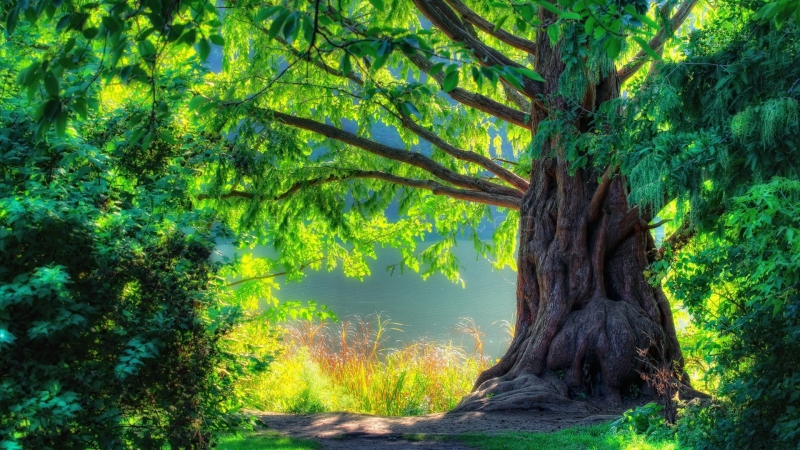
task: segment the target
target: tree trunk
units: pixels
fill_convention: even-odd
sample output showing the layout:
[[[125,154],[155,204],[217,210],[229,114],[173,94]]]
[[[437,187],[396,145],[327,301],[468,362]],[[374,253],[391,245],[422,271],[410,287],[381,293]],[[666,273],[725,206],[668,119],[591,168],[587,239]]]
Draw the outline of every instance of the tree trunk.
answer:
[[[650,285],[644,274],[650,262],[654,241],[638,209],[629,207],[626,181],[623,176],[613,177],[613,168],[604,175],[593,169],[571,171],[559,148],[558,138],[552,138],[541,151],[543,157],[533,163],[530,187],[522,201],[519,237],[516,329],[510,347],[498,363],[480,375],[471,394],[462,400],[456,411],[527,409],[589,413],[597,409],[590,403],[576,400],[601,399],[616,404],[627,394],[652,393],[640,375],[645,368],[636,351],[643,348],[660,363],[674,362],[681,371],[682,358],[669,305],[661,289]],[[565,101],[556,94],[559,78],[564,69],[559,46],[551,47],[547,36],[540,35],[536,67],[546,80],[544,96],[548,109],[535,105],[532,114],[534,126],[553,112],[566,110]],[[594,112],[604,102],[619,97],[619,82],[613,69],[597,85],[588,86],[582,109]],[[575,122],[581,132],[590,132],[590,122],[585,116]]]
[[[517,316],[515,335],[507,352],[496,365],[481,374],[472,393],[459,406],[459,410],[534,408],[591,410],[591,405],[576,404],[573,399],[602,398],[618,404],[622,395],[650,391],[639,375],[645,368],[637,353],[637,349],[648,349],[650,355],[665,362],[682,360],[669,305],[662,291],[648,283],[643,273],[648,265],[648,251],[654,248],[653,240],[637,209],[628,207],[625,181],[622,176],[598,185],[596,174],[579,170],[570,175],[567,163],[557,158],[547,158],[534,163],[531,187],[522,202],[518,261]],[[605,189],[607,193],[597,216],[592,217],[592,199],[597,203]]]

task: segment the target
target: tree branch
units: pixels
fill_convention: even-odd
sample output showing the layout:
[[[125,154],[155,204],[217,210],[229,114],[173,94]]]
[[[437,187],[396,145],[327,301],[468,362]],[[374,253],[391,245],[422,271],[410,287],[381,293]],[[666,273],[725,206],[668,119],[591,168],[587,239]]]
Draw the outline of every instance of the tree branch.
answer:
[[[485,44],[470,34],[464,27],[461,21],[450,7],[442,0],[413,0],[420,12],[440,30],[453,41],[460,43],[472,50],[477,61],[487,67],[499,66],[506,67],[523,68],[523,66],[515,62],[497,50]],[[535,99],[542,91],[542,84],[522,76],[523,92],[528,98]]]
[[[450,155],[458,159],[476,164],[492,173],[501,179],[507,182],[522,192],[526,192],[530,183],[514,173],[494,162],[490,159],[477,153],[460,149],[450,144],[441,138],[436,134],[423,127],[406,116],[402,118],[402,125],[423,139],[434,145]]]
[[[320,59],[314,59],[309,56],[308,58],[313,65],[321,69],[327,73],[335,76],[349,79],[358,85],[363,86],[364,82],[353,70],[346,76],[339,70],[328,66],[325,62]],[[295,56],[300,56],[301,52],[291,46],[289,43],[279,36],[273,38],[280,43]],[[266,32],[268,31],[264,30],[262,31]]]
[[[535,54],[537,50],[537,43],[519,37],[507,32],[501,28],[496,29],[495,25],[481,16],[471,9],[465,4],[459,0],[446,0],[449,5],[466,20],[474,25],[486,33],[513,47],[524,51],[530,54]]]
[[[294,184],[287,191],[269,200],[279,201],[290,197],[302,189],[307,187],[351,179],[380,179],[394,184],[431,191],[434,195],[442,195],[457,199],[519,210],[521,203],[521,198],[514,196],[502,195],[450,187],[432,180],[422,180],[406,178],[380,171],[366,171],[356,170],[343,175],[332,175],[327,177],[301,181]],[[222,194],[219,198],[243,198],[253,200],[258,198],[258,194],[241,191],[232,191],[226,194]],[[197,197],[202,200],[212,198],[206,194],[202,194]]]
[[[228,287],[232,287],[246,282],[258,280],[274,278],[280,276],[286,275],[290,272],[284,271],[260,276],[257,276],[241,279],[227,284]],[[326,258],[319,258],[317,259],[303,264],[296,270],[301,271],[308,267],[315,262],[320,262]]]
[[[515,189],[457,173],[426,156],[418,153],[390,147],[345,131],[335,127],[309,119],[293,116],[270,109],[260,108],[254,108],[270,115],[275,119],[287,125],[307,130],[326,137],[363,149],[370,153],[389,159],[405,163],[424,170],[444,181],[463,188],[481,191],[488,194],[521,198],[523,194]]]
[[[634,206],[620,219],[613,233],[610,243],[607,248],[607,252],[610,253],[614,251],[636,228],[640,221],[639,216],[639,206]]]
[[[465,90],[457,87],[446,94],[458,102],[484,112],[505,121],[526,129],[531,129],[531,123],[530,116],[524,112],[507,106],[488,97]],[[441,71],[431,76],[429,71],[433,65],[426,57],[418,52],[408,56],[410,61],[414,64],[421,70],[433,78],[442,86],[443,84],[445,75]]]
[[[588,217],[590,222],[594,222],[601,217],[603,207],[613,180],[613,175],[616,171],[618,167],[617,165],[610,165],[603,175],[599,185],[594,194],[590,203]]]
[[[505,80],[500,80],[505,94],[507,98],[519,108],[526,113],[530,114],[532,107],[532,103],[528,100],[522,95],[514,88],[508,84]]]
[[[670,20],[669,27],[661,29],[649,42],[649,46],[656,52],[660,51],[665,43],[683,23],[692,11],[693,7],[697,4],[698,0],[686,0],[676,12]],[[618,70],[617,74],[622,84],[639,70],[649,59],[645,52],[641,49],[633,58],[630,62]]]

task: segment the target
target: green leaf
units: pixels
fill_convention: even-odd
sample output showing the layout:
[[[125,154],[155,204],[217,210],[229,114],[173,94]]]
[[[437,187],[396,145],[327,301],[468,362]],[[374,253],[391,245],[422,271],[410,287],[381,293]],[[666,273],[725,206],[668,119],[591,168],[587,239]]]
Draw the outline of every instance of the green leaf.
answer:
[[[156,54],[156,49],[153,43],[149,39],[146,39],[139,41],[138,46],[139,52],[143,58],[147,59],[151,57]]]
[[[44,83],[46,92],[52,97],[57,98],[59,95],[60,88],[59,87],[59,83],[52,71],[47,71],[44,78]]]
[[[211,48],[208,40],[204,38],[198,41],[196,48],[196,52],[201,61],[206,61],[210,53]]]
[[[522,77],[518,71],[518,68],[506,67],[503,72],[504,78],[505,80],[517,89],[522,90],[523,88],[523,81]]]
[[[285,39],[291,42],[296,39],[296,33],[298,30],[297,24],[298,14],[293,12],[286,20],[283,29],[283,35]]]
[[[559,18],[562,14],[564,12],[553,4],[545,0],[537,0],[536,3],[544,8],[549,11],[559,16]]]
[[[95,38],[98,34],[99,30],[95,27],[91,27],[84,30],[82,34],[86,39],[91,40]]]
[[[372,4],[373,7],[380,11],[383,11],[385,7],[383,0],[369,0],[370,4]]]
[[[88,117],[88,113],[86,105],[86,101],[83,97],[79,97],[73,100],[72,109],[84,119]]]
[[[621,43],[620,39],[614,36],[610,36],[606,43],[606,51],[609,58],[613,60],[616,59],[620,52]]]
[[[57,117],[55,122],[55,126],[56,132],[59,137],[64,137],[66,132],[66,127],[68,119],[68,111],[63,108]]]
[[[14,31],[18,22],[19,10],[19,5],[17,5],[10,9],[7,15],[6,20],[6,28],[8,35],[12,35]]]
[[[445,92],[449,92],[453,90],[457,87],[459,80],[459,70],[455,70],[448,73],[445,77],[442,87]]]
[[[498,20],[494,27],[494,31],[496,32],[501,29],[506,20],[509,18],[509,15],[504,15]]]
[[[204,97],[198,95],[191,99],[188,104],[189,111],[193,111],[199,108],[202,104],[206,102],[208,100]]]
[[[283,9],[273,21],[268,32],[268,38],[271,40],[275,38],[282,29],[285,21],[286,21],[290,14],[290,11]]]
[[[254,19],[255,22],[260,22],[265,20],[272,16],[279,11],[285,9],[281,6],[272,6],[265,8],[261,9],[256,15]]]
[[[532,80],[541,82],[545,82],[545,80],[541,75],[534,71],[530,69],[526,68],[516,68],[517,72],[523,76]]]
[[[644,39],[638,36],[632,36],[632,39],[641,47],[644,52],[656,60],[660,60],[662,59],[660,55],[654,51]]]
[[[224,38],[220,35],[210,35],[209,40],[214,44],[220,46],[224,46]]]
[[[152,131],[148,131],[142,140],[141,146],[142,150],[147,150],[149,147],[154,138],[154,134]]]
[[[409,102],[404,102],[402,105],[407,114],[414,115],[421,118],[423,116],[422,115],[418,109],[417,109],[413,103]]]
[[[555,23],[548,26],[547,33],[552,45],[556,45],[559,39],[560,35],[560,26],[556,23]]]
[[[431,67],[429,71],[429,75],[433,76],[440,72],[444,67],[446,63],[440,62],[438,63],[437,63],[432,66]]]
[[[352,67],[350,59],[350,54],[345,51],[342,55],[340,62],[340,66],[339,68],[343,75],[346,76],[352,71]]]

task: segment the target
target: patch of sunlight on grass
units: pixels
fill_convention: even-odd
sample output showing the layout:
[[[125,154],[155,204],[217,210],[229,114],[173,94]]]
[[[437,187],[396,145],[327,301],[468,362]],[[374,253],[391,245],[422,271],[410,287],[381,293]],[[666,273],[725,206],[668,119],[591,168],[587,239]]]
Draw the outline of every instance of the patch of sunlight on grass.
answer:
[[[220,437],[217,449],[223,450],[259,450],[266,449],[289,450],[314,450],[320,448],[319,444],[313,441],[302,440],[284,437],[274,432],[252,432],[238,435],[224,435]]]
[[[511,433],[499,435],[467,434],[456,438],[463,443],[485,450],[534,450],[547,449],[572,450],[682,450],[675,440],[648,440],[645,436],[628,433],[615,434],[610,432],[608,423],[589,427],[577,427],[550,433]]]

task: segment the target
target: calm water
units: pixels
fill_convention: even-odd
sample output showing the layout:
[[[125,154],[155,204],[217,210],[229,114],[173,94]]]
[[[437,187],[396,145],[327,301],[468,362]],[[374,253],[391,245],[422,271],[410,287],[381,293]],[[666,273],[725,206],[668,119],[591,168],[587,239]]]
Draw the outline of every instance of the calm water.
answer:
[[[280,301],[304,301],[313,300],[330,308],[341,320],[378,314],[394,323],[393,327],[402,330],[388,332],[386,346],[391,347],[415,340],[425,339],[462,345],[470,352],[474,346],[473,338],[454,332],[454,327],[464,318],[472,318],[484,336],[484,354],[499,359],[507,347],[509,338],[505,322],[512,322],[515,309],[516,272],[508,268],[501,271],[495,270],[486,259],[477,259],[471,243],[465,241],[453,250],[462,267],[460,271],[464,286],[450,281],[440,274],[436,274],[423,281],[419,274],[409,271],[402,274],[397,270],[392,274],[386,271],[386,267],[402,261],[399,252],[393,249],[377,249],[377,260],[368,260],[372,274],[362,281],[344,276],[339,268],[332,272],[307,270],[303,281],[286,283],[285,279],[279,280],[280,288],[275,294]],[[217,247],[220,255],[233,256],[234,247],[222,244]],[[257,256],[269,256],[272,252],[264,248],[256,248],[252,253]]]
[[[328,272],[310,272],[301,283],[284,283],[276,294],[280,300],[313,300],[326,305],[341,318],[379,313],[397,323],[402,332],[392,332],[387,341],[387,346],[423,338],[462,344],[470,350],[474,347],[472,338],[454,332],[453,327],[464,317],[472,318],[484,334],[484,352],[493,357],[501,357],[507,347],[508,334],[502,321],[512,321],[515,308],[516,272],[510,269],[496,271],[486,259],[478,259],[470,242],[463,242],[454,252],[463,266],[460,271],[465,287],[436,274],[423,281],[419,274],[407,271],[403,275],[396,271],[392,274],[385,271],[385,267],[401,260],[399,253],[392,249],[378,249],[378,259],[370,263],[372,275],[361,281],[343,276],[340,271]]]

